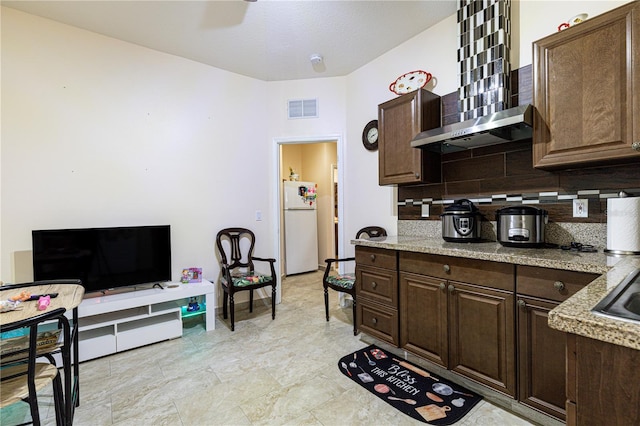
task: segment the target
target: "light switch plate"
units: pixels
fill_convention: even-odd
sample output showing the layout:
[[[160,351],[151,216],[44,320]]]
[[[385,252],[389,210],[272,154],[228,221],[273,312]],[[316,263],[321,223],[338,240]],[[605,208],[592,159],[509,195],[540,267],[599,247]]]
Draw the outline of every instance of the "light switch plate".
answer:
[[[262,221],[262,214],[261,210],[256,210],[255,213],[255,220],[258,221]]]
[[[573,217],[581,217],[585,218],[588,217],[588,199],[573,199]]]

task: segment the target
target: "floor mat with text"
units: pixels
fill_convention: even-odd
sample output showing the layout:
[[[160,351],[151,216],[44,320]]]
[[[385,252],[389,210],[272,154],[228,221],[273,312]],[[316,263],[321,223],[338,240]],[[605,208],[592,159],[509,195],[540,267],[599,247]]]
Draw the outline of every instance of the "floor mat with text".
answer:
[[[458,421],[470,411],[477,403],[481,401],[482,397],[456,384],[447,381],[407,361],[403,360],[398,356],[372,345],[340,358],[338,366],[342,373],[366,389],[402,412],[417,420],[434,425],[449,425]]]

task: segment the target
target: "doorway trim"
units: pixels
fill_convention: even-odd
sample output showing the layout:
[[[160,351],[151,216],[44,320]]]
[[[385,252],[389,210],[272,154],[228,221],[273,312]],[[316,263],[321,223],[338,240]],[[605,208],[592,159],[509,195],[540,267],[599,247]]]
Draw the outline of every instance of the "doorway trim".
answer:
[[[273,207],[273,217],[275,218],[273,226],[274,244],[273,249],[276,254],[276,272],[280,278],[280,284],[284,273],[282,269],[281,248],[282,229],[281,225],[280,214],[282,192],[281,188],[280,175],[281,166],[280,161],[280,149],[281,145],[294,144],[306,144],[335,142],[337,151],[338,183],[338,216],[340,219],[338,223],[338,257],[341,257],[344,251],[343,243],[344,241],[344,187],[343,183],[344,173],[344,147],[343,136],[339,134],[329,134],[317,136],[277,137],[273,138],[273,152],[272,150],[274,168],[272,170],[274,178],[275,193],[275,201]],[[276,302],[281,304],[281,285],[277,287]]]

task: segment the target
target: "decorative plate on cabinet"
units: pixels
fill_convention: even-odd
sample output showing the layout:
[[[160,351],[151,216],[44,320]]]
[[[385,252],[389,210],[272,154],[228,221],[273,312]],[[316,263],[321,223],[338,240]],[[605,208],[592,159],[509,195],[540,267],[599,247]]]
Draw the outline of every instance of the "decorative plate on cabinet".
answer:
[[[390,84],[389,90],[399,95],[405,94],[419,89],[425,86],[432,78],[432,74],[422,70],[418,70],[406,73],[397,78],[396,81]]]

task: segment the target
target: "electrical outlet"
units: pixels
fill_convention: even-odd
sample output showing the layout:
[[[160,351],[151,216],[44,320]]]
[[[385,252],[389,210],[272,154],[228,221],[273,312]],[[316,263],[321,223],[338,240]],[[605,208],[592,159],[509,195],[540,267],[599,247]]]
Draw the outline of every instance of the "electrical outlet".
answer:
[[[262,214],[261,210],[256,210],[255,213],[255,220],[258,221],[262,221]]]
[[[573,217],[581,217],[585,218],[588,217],[588,199],[573,199]]]
[[[429,217],[429,213],[430,207],[429,209],[429,204],[422,204],[421,209],[421,217]]]

